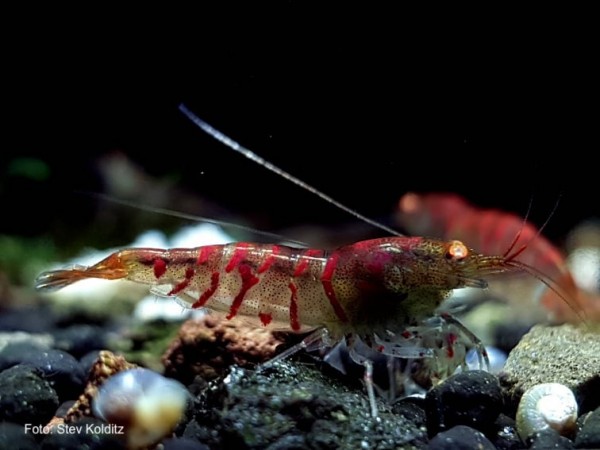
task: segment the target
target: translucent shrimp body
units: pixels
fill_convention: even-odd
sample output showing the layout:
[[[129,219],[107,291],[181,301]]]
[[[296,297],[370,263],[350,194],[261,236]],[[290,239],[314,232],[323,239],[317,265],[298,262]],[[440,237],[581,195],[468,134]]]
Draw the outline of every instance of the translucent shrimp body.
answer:
[[[487,285],[482,276],[515,269],[501,258],[476,254],[458,241],[445,242],[415,237],[390,237],[359,242],[339,248],[329,254],[317,249],[295,249],[283,246],[255,244],[245,242],[185,249],[162,249],[139,248],[121,250],[92,266],[46,272],[37,277],[36,288],[42,291],[52,291],[86,278],[125,279],[153,286],[153,291],[162,295],[179,298],[192,308],[205,307],[224,314],[228,320],[239,315],[251,320],[260,326],[297,332],[316,331],[319,338],[326,329],[331,340],[347,339],[353,359],[368,366],[368,361],[353,350],[359,341],[378,352],[393,358],[430,358],[431,377],[444,378],[463,365],[466,348],[476,346],[481,361],[485,359],[485,352],[477,339],[450,316],[436,316],[435,311],[452,290],[466,286],[483,288]]]
[[[178,297],[194,308],[205,307],[226,313],[228,319],[239,315],[255,319],[264,326],[287,329],[294,332],[302,332],[325,326],[336,339],[349,333],[363,334],[414,325],[431,316],[450,290],[467,286],[483,288],[487,284],[480,278],[491,273],[511,270],[500,258],[477,255],[458,241],[444,242],[415,237],[391,237],[364,241],[342,247],[329,254],[323,250],[294,248],[244,242],[187,249],[162,249],[140,248],[121,250],[92,266],[46,272],[37,277],[36,288],[45,292],[56,290],[85,278],[124,279],[155,286],[154,291],[163,295]]]

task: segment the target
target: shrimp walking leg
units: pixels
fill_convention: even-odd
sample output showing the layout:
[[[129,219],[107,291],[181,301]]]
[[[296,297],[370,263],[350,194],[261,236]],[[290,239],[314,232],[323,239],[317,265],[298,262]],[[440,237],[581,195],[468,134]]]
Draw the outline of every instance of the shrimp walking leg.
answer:
[[[364,366],[364,372],[363,379],[367,392],[371,414],[374,418],[378,417],[378,409],[376,404],[373,377],[373,364],[371,360],[358,352],[357,345],[361,340],[352,334],[346,337],[350,357],[353,361]]]
[[[330,346],[328,329],[320,328],[311,333],[298,343],[290,347],[268,361],[262,364],[259,368],[266,368],[295,354],[300,351],[305,350],[311,351]]]
[[[482,370],[490,371],[490,363],[487,351],[480,339],[457,319],[449,313],[445,313],[440,316],[447,323],[453,325],[459,330],[462,335],[466,336],[475,349],[478,359],[479,369]]]

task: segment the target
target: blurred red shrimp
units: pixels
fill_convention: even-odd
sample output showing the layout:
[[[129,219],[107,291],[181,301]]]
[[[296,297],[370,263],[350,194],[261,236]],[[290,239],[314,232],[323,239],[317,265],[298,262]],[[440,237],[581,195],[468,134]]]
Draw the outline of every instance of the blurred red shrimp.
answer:
[[[560,250],[541,234],[535,226],[515,214],[495,209],[482,209],[475,207],[456,194],[438,193],[421,194],[407,193],[399,201],[398,221],[408,233],[447,239],[459,239],[478,252],[493,254],[516,255],[517,260],[535,268],[539,271],[543,281],[550,281],[560,289],[561,295],[552,289],[545,289],[539,300],[555,321],[580,322],[591,311],[584,293],[580,292],[567,266],[565,257]]]

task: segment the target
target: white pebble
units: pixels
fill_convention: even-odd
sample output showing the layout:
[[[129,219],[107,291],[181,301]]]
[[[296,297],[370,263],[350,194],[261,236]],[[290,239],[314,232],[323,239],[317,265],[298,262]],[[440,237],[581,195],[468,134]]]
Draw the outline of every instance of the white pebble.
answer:
[[[151,370],[139,368],[117,373],[111,377],[100,387],[92,405],[93,411],[96,416],[110,423],[124,426],[127,443],[129,448],[143,448],[158,442],[171,433],[174,428],[183,417],[190,394],[182,384],[175,380],[169,379]]]

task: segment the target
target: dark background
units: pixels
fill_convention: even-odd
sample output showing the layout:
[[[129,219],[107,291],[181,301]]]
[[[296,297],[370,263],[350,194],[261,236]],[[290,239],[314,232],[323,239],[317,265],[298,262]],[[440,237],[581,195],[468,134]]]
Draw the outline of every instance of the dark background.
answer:
[[[560,10],[550,19],[505,12],[503,18],[484,12],[472,19],[457,11],[451,19],[442,11],[418,14],[363,5],[321,7],[282,2],[214,10],[183,11],[170,17],[158,10],[127,15],[119,11],[73,14],[77,19],[49,20],[42,11],[12,16],[18,27],[4,40],[2,96],[3,122],[0,191],[4,214],[2,227],[9,234],[67,236],[90,228],[104,204],[75,191],[104,192],[105,184],[96,164],[101,156],[118,150],[142,167],[146,173],[198,195],[266,230],[303,223],[332,225],[353,221],[344,213],[248,161],[207,137],[177,111],[182,101],[206,121],[279,166],[362,213],[381,220],[388,220],[400,196],[407,191],[448,191],[461,193],[478,205],[524,213],[533,197],[532,222],[542,224],[560,196],[559,208],[545,231],[557,240],[581,220],[598,215],[598,107],[597,28],[583,23],[585,11],[570,15]],[[14,171],[14,161],[27,156],[46,163],[49,175],[38,180]],[[118,237],[119,228],[102,228],[95,231]]]

